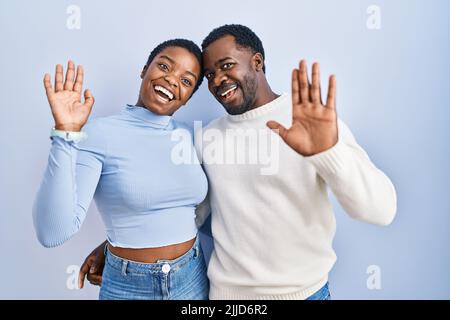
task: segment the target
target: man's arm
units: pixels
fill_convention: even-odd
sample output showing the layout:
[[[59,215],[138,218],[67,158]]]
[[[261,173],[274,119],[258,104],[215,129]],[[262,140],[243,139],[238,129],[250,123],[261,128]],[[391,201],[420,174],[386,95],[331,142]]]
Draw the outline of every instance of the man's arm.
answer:
[[[314,62],[312,69],[312,83],[309,82],[306,67],[306,62],[302,60],[298,69],[294,70],[292,76],[292,95],[293,113],[292,125],[289,129],[274,121],[268,121],[267,126],[279,134],[282,139],[295,151],[306,158],[314,166],[321,177],[333,191],[344,208],[353,218],[380,225],[387,225],[391,223],[395,215],[396,209],[396,195],[395,190],[389,178],[372,163],[363,149],[357,144],[350,131],[344,123],[340,121],[338,131],[338,119],[336,111],[336,78],[333,74],[329,79],[329,84],[326,104],[322,102],[321,96],[319,64]]]
[[[372,163],[368,155],[357,143],[350,130],[343,122],[339,120],[339,141],[335,146],[324,152],[306,158],[315,168],[320,176],[332,190],[340,204],[351,217],[358,220],[378,225],[389,225],[393,220],[395,216],[397,205],[396,192],[392,183],[388,177]]]
[[[80,269],[78,285],[80,289],[84,287],[84,282],[86,275],[88,280],[92,285],[96,285],[101,286],[103,269],[104,269],[105,259],[105,246],[107,245],[107,241],[105,241],[96,248],[87,256]]]

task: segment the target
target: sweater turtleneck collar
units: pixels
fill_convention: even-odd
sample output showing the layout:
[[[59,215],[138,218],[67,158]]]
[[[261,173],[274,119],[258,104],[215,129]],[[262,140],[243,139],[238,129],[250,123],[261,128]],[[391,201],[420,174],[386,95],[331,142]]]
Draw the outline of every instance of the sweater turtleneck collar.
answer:
[[[232,115],[228,114],[227,116],[230,121],[237,122],[253,119],[255,119],[268,114],[281,107],[289,96],[288,94],[283,93],[282,95],[270,102],[266,104],[238,115]]]

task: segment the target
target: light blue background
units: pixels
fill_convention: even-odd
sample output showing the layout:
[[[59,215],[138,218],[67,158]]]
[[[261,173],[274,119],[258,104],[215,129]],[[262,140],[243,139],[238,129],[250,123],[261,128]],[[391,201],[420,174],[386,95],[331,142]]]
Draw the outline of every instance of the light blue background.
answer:
[[[393,225],[383,228],[353,221],[336,204],[337,232],[334,244],[338,260],[330,276],[332,296],[336,299],[450,299],[449,204],[449,143],[448,124],[450,116],[449,59],[450,2],[446,0],[420,1],[416,0],[272,1],[152,1],[11,1],[0,0],[0,83],[1,97],[0,120],[0,275],[0,298],[61,299],[97,299],[98,287],[88,286],[82,290],[70,290],[65,283],[71,278],[66,272],[68,266],[81,264],[87,254],[105,238],[102,223],[93,204],[81,231],[63,246],[55,249],[45,249],[38,244],[32,227],[31,206],[46,164],[50,142],[48,135],[52,120],[42,85],[44,72],[54,73],[54,65],[72,59],[85,66],[86,83],[96,98],[93,116],[109,115],[118,111],[127,103],[136,103],[140,81],[139,74],[151,49],[161,41],[175,37],[191,38],[199,44],[211,29],[226,23],[240,23],[248,25],[260,36],[266,48],[268,77],[275,92],[290,92],[290,72],[302,57],[321,62],[323,77],[334,72],[338,80],[338,112],[376,164],[390,176],[398,192],[398,213]],[[180,119],[208,121],[224,113],[204,85],[187,106],[175,116]],[[81,30],[66,29],[67,8],[71,3],[81,7]],[[366,9],[373,3],[381,7],[381,30],[368,30]],[[381,268],[381,290],[369,290],[366,285],[370,264]],[[206,248],[210,247],[209,239],[203,238]]]

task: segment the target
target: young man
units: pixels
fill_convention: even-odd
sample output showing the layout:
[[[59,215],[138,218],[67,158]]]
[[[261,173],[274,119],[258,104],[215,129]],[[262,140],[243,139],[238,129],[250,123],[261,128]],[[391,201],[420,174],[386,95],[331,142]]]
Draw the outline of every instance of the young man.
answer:
[[[196,139],[202,143],[198,150],[203,156],[203,165],[209,179],[209,198],[212,212],[212,230],[214,248],[208,268],[210,283],[210,299],[329,299],[328,274],[336,260],[332,244],[336,226],[333,210],[328,198],[327,187],[331,189],[347,213],[355,219],[379,225],[389,225],[396,213],[396,193],[391,181],[370,160],[366,153],[356,142],[347,126],[337,118],[335,103],[336,77],[330,76],[326,102],[322,102],[319,75],[319,66],[316,62],[312,68],[312,82],[308,79],[306,61],[301,61],[299,69],[294,70],[292,76],[292,95],[278,95],[272,91],[265,75],[264,50],[260,39],[247,27],[240,25],[226,25],[213,30],[203,41],[204,74],[210,91],[226,110],[228,114],[210,123]],[[262,173],[263,163],[242,163],[214,161],[206,149],[214,149],[228,159],[240,154],[261,153],[261,140],[251,138],[240,144],[222,143],[230,133],[244,133],[251,131],[278,133],[281,139],[278,147],[269,150],[271,162],[280,162],[273,171]],[[222,134],[225,139],[212,139],[212,132]],[[86,272],[90,262],[86,262],[82,273]],[[94,253],[86,261],[93,261]]]

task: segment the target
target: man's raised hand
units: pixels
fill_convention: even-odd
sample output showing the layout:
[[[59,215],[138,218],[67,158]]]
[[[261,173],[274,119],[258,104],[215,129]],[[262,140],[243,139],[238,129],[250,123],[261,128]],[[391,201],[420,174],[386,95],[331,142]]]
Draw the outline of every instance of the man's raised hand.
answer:
[[[319,65],[318,63],[314,63],[312,69],[312,83],[309,82],[307,71],[306,62],[302,59],[299,69],[294,69],[292,75],[292,124],[290,128],[286,128],[276,121],[269,121],[266,125],[271,129],[276,130],[279,135],[290,147],[303,156],[311,156],[329,149],[335,145],[338,140],[337,117],[335,103],[336,105],[336,78],[333,74],[329,79],[329,84],[326,104],[322,103],[321,95]]]

